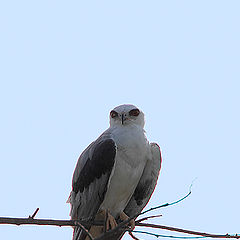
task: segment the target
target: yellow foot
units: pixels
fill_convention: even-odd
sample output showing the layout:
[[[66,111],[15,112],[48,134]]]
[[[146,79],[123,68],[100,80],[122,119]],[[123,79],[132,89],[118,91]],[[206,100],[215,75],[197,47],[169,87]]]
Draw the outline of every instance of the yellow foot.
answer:
[[[106,220],[106,231],[108,231],[110,229],[114,229],[117,225],[117,223],[115,219],[109,212],[108,210],[107,212],[106,215],[107,213]]]
[[[105,222],[105,230],[107,231],[111,229],[114,229],[117,225],[117,223],[114,217],[110,214],[109,210],[102,210],[100,214],[104,216]]]
[[[129,215],[128,217],[124,212],[121,212],[120,214],[120,218],[123,222],[124,221],[129,219]],[[133,218],[132,221],[131,219],[129,223],[130,225],[132,231],[135,227],[135,222]]]

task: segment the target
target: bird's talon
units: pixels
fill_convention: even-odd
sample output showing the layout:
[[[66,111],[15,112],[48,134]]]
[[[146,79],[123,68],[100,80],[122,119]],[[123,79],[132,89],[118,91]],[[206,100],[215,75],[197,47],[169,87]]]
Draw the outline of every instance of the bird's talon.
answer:
[[[102,210],[104,211],[100,214],[104,214],[105,218],[105,227],[106,231],[111,230],[109,229],[114,229],[117,225],[117,223],[115,219],[109,212],[109,210]]]
[[[128,217],[124,212],[121,212],[120,214],[120,218],[123,222],[124,221],[129,219],[129,215]],[[130,219],[129,226],[130,224],[130,229],[133,230],[134,230],[135,226],[135,221],[133,218],[131,221]]]
[[[117,225],[117,223],[114,217],[109,213],[108,214],[107,218],[106,222],[107,220],[107,225],[106,230],[108,231],[110,229],[114,229]]]

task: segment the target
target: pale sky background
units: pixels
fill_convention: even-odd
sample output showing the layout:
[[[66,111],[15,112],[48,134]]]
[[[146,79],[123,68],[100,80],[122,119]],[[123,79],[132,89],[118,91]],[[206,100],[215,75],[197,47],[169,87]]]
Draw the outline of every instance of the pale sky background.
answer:
[[[190,183],[197,177],[194,183],[192,195],[183,203],[154,212],[163,214],[162,218],[151,222],[193,230],[224,234],[240,233],[240,191],[239,160],[240,140],[240,115],[239,111],[240,95],[240,4],[239,0],[221,1],[185,1],[55,1],[12,1],[0,2],[0,107],[1,111],[0,126],[0,192],[0,216],[27,217],[40,207],[37,218],[69,219],[69,206],[66,202],[70,191],[72,174],[79,155],[91,141],[95,140],[108,126],[108,113],[114,107],[123,103],[133,103],[145,112],[147,135],[150,141],[158,142],[162,149],[163,163],[158,185],[147,208],[179,199],[187,193]],[[0,229],[0,239],[9,240],[17,239],[32,240],[48,239],[71,240],[73,229],[65,227],[24,226],[2,225]],[[179,235],[178,233],[158,231],[160,234]],[[138,235],[142,239],[156,239],[153,237]]]

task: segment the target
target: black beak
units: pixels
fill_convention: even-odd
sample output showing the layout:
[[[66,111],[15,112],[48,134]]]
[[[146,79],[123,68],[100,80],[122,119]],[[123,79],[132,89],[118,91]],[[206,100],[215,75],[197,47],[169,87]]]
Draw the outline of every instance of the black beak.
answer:
[[[124,114],[122,114],[121,118],[122,126],[123,124],[125,119]]]

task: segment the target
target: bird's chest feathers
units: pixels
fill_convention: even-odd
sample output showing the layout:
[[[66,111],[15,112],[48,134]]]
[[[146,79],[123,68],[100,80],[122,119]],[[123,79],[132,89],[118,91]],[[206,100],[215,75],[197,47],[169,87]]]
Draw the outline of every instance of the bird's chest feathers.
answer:
[[[131,129],[123,129],[123,130],[118,132],[118,133],[115,137],[117,148],[117,159],[121,159],[127,164],[134,167],[144,160],[146,158],[147,150],[147,146],[148,146],[146,138],[143,131],[137,129],[133,129],[129,128]]]

